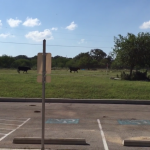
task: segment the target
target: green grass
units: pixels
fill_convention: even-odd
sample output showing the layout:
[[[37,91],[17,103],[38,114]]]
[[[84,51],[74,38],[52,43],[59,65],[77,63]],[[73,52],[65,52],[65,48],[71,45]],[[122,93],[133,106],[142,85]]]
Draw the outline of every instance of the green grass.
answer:
[[[106,70],[90,71],[83,70],[79,70],[79,73],[71,73],[66,70],[52,70],[51,77],[51,83],[46,83],[46,98],[67,98],[90,99],[143,99],[150,100],[150,82],[142,81],[131,81],[115,80],[111,80],[110,77],[116,77],[117,74],[120,75],[120,71],[109,71],[108,75],[106,75]],[[0,71],[0,97],[15,97],[21,98],[19,97],[30,98],[42,98],[42,83],[37,83],[37,73],[33,70],[29,70],[28,74],[20,72],[22,73],[18,74],[16,70],[2,69]]]

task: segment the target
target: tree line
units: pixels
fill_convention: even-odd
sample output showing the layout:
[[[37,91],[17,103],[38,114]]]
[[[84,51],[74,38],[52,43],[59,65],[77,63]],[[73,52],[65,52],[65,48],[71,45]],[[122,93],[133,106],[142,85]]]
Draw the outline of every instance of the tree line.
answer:
[[[129,78],[130,77],[131,77],[134,69],[139,70],[137,69],[144,68],[149,68],[150,66],[150,34],[149,32],[143,33],[145,32],[141,32],[136,35],[131,33],[127,33],[127,36],[123,36],[119,34],[118,37],[114,37],[114,46],[113,51],[109,53],[109,55],[106,54],[103,50],[99,49],[91,49],[89,52],[81,53],[76,56],[72,58],[70,58],[59,56],[52,57],[52,68],[66,68],[71,66],[74,67],[78,67],[88,69],[102,68],[106,68],[108,64],[108,68],[121,69],[125,68],[130,70]],[[30,58],[24,55],[20,55],[15,57],[4,55],[0,57],[0,68],[16,68],[19,66],[28,66],[32,68],[33,69],[37,67],[37,56],[32,57]]]
[[[108,64],[110,65],[112,61],[112,57],[106,54],[103,50],[99,49],[93,49],[89,52],[81,53],[76,56],[72,58],[70,58],[59,56],[52,57],[52,68],[67,68],[72,66],[73,67],[78,67],[87,69],[100,68],[106,68],[107,63]],[[37,56],[32,57],[30,58],[25,55],[19,55],[15,57],[4,55],[0,57],[0,68],[16,68],[19,66],[27,66],[33,68],[31,69],[36,69],[37,67]]]

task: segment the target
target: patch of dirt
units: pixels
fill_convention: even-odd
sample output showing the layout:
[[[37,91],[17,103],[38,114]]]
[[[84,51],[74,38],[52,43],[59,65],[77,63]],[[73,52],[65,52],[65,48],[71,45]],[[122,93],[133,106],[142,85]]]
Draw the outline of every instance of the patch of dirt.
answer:
[[[106,136],[106,140],[112,143],[113,143],[117,144],[122,145],[122,141],[123,141],[119,136],[115,135],[112,136],[108,135]]]

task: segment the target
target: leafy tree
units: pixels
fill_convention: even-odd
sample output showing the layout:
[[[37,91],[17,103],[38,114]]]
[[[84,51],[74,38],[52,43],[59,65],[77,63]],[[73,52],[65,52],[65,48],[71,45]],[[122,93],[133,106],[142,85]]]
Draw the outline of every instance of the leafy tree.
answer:
[[[130,78],[132,75],[132,69],[133,71],[134,67],[139,66],[144,67],[148,65],[149,67],[150,65],[150,35],[149,33],[145,33],[141,32],[143,33],[138,33],[138,35],[137,36],[131,33],[128,33],[127,36],[123,37],[122,35],[118,35],[119,37],[120,38],[114,37],[115,46],[114,44],[114,47],[113,52],[116,56],[116,61],[122,66],[129,67],[130,69]]]
[[[106,59],[108,64],[111,64],[113,60],[112,56],[108,55],[105,59]]]
[[[68,58],[60,56],[56,55],[58,56],[53,57],[52,60],[52,67],[67,67],[67,62],[70,61],[70,58]]]
[[[100,49],[92,49],[90,52],[90,56],[94,59],[98,61],[100,61],[106,57],[108,55]]]
[[[68,58],[67,63],[66,61],[66,66],[67,68],[71,66],[76,66],[76,62],[71,58]]]
[[[31,59],[37,59],[37,55],[33,56],[35,57],[31,57]]]
[[[15,60],[12,65],[13,68],[17,68],[19,66],[26,66],[31,67],[31,61],[26,59],[17,59],[19,60]]]
[[[77,66],[81,67],[82,68],[88,68],[88,70],[91,66],[92,58],[89,53],[90,52],[85,52],[87,53],[81,53],[74,57],[73,59],[76,61],[77,61]]]
[[[25,55],[19,55],[14,58],[16,59],[30,59]]]
[[[37,59],[31,59],[31,67],[35,69],[37,68]]]
[[[103,59],[99,62],[98,63],[99,67],[102,68],[106,68],[108,63],[107,59]]]
[[[106,68],[108,64],[108,67],[110,67],[112,63],[113,60],[111,56],[108,55],[107,57],[103,59],[99,62],[99,66],[102,68]]]
[[[12,63],[16,60],[11,56],[3,55],[0,57],[0,67],[3,68],[11,68]]]

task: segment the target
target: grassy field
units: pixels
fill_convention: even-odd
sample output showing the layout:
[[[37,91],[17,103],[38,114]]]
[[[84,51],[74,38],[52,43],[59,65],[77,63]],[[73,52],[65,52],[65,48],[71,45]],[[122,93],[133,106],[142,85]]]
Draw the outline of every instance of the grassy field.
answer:
[[[117,74],[120,75],[120,71],[110,70],[107,75],[105,70],[92,71],[84,70],[79,70],[79,73],[71,73],[66,70],[52,70],[51,77],[51,83],[46,83],[46,98],[67,98],[90,99],[143,99],[150,100],[150,82],[142,81],[131,81],[115,80],[111,80],[110,77],[116,77]],[[15,97],[21,98],[19,97],[30,98],[42,98],[42,83],[37,83],[37,73],[33,70],[29,70],[27,74],[21,72],[19,75],[16,70],[12,70],[0,69],[0,97]]]

